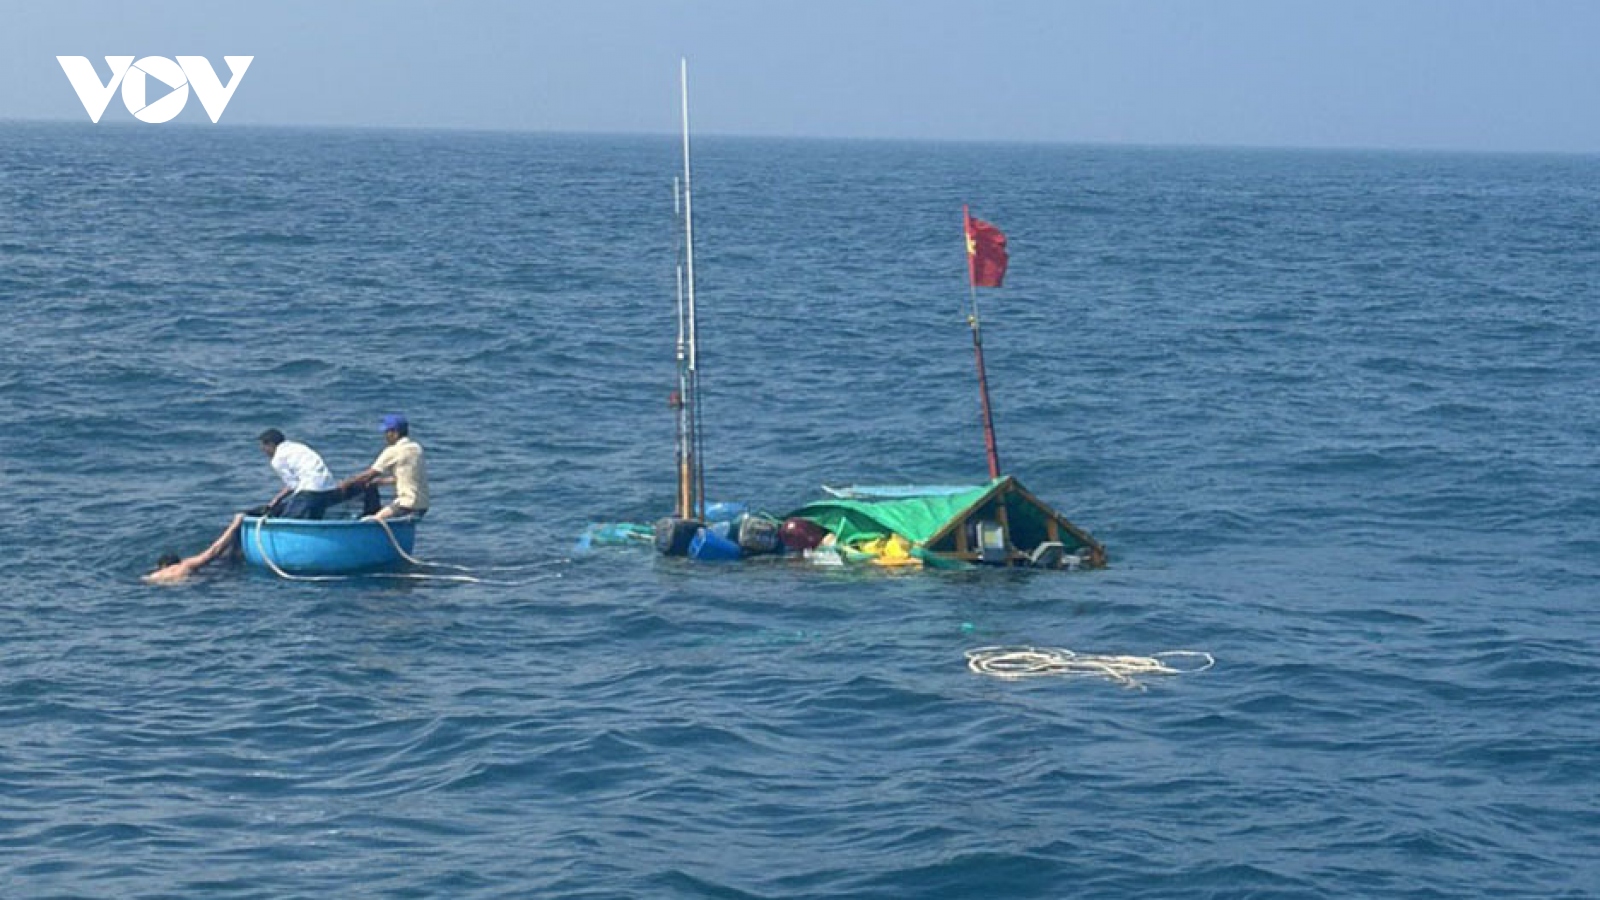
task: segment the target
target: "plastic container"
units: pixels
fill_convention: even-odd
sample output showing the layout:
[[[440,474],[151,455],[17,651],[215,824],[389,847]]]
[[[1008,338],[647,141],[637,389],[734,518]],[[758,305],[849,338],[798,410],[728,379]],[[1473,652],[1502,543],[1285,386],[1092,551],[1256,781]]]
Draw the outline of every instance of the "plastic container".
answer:
[[[742,553],[739,545],[707,528],[701,528],[689,543],[688,554],[694,560],[709,562],[735,561],[741,558]]]
[[[747,515],[740,520],[737,535],[738,542],[742,549],[753,554],[768,554],[780,551],[782,547],[779,537],[779,523],[771,519],[758,516]]]
[[[800,552],[816,548],[827,535],[827,531],[821,526],[808,520],[796,517],[785,520],[780,529],[780,539],[785,548],[791,552]]]
[[[659,520],[654,525],[654,539],[656,547],[662,554],[670,556],[681,556],[686,554],[697,531],[702,528],[701,524],[692,520],[668,516]]]

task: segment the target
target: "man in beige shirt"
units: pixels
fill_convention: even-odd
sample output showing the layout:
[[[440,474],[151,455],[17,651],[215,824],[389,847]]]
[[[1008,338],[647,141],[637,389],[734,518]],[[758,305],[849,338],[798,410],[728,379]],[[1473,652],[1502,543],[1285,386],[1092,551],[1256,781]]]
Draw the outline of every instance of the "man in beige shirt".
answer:
[[[339,488],[347,498],[361,492],[365,497],[364,513],[379,519],[406,516],[421,518],[429,507],[428,481],[423,448],[409,437],[409,422],[400,413],[384,416],[382,426],[386,447],[370,467],[340,483]],[[378,509],[377,488],[381,484],[393,484],[394,501]]]

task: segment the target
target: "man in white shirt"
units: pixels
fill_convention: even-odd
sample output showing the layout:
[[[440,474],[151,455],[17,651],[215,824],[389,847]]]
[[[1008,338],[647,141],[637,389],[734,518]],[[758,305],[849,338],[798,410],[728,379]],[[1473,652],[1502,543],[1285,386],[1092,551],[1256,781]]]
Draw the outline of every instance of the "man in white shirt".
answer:
[[[365,496],[364,513],[379,519],[406,516],[421,518],[429,507],[428,479],[422,447],[409,437],[409,423],[403,415],[392,414],[384,417],[381,424],[386,446],[370,467],[338,484],[338,494],[346,497],[361,493]],[[395,491],[394,502],[380,508],[377,493],[378,484],[393,484]]]
[[[343,495],[321,457],[307,445],[286,439],[280,430],[273,428],[265,431],[258,437],[262,450],[271,459],[271,466],[283,480],[284,486],[267,506],[267,515],[280,518],[303,519],[322,519],[327,506],[341,499]]]

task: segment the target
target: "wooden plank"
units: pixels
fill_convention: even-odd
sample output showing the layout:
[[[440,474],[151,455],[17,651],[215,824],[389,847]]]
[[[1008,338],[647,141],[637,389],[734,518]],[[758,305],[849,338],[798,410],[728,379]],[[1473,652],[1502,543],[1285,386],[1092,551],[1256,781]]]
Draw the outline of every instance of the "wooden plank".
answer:
[[[1002,530],[1003,545],[1006,553],[1007,564],[1014,562],[1019,552],[1011,540],[1009,514],[1006,506],[1004,492],[997,498],[996,519]]]
[[[1084,530],[1075,525],[1054,509],[1036,498],[1024,488],[1017,484],[1015,488],[1017,494],[1027,499],[1046,512],[1047,517],[1059,523],[1058,527],[1066,531],[1090,549],[1090,557],[1085,563],[1091,567],[1100,567],[1105,565],[1105,551],[1103,546]]]

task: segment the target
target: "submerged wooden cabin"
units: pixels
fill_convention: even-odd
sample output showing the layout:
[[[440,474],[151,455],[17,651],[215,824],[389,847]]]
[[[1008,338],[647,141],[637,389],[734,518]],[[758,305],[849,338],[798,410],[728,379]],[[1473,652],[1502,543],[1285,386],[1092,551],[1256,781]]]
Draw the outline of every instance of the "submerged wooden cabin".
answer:
[[[815,523],[834,537],[834,543],[844,552],[862,553],[896,536],[910,545],[910,555],[931,566],[942,563],[1056,568],[1105,566],[1105,548],[1089,534],[1027,490],[1014,476],[1003,476],[979,486],[852,488],[832,492],[836,496],[809,504],[789,514]]]

